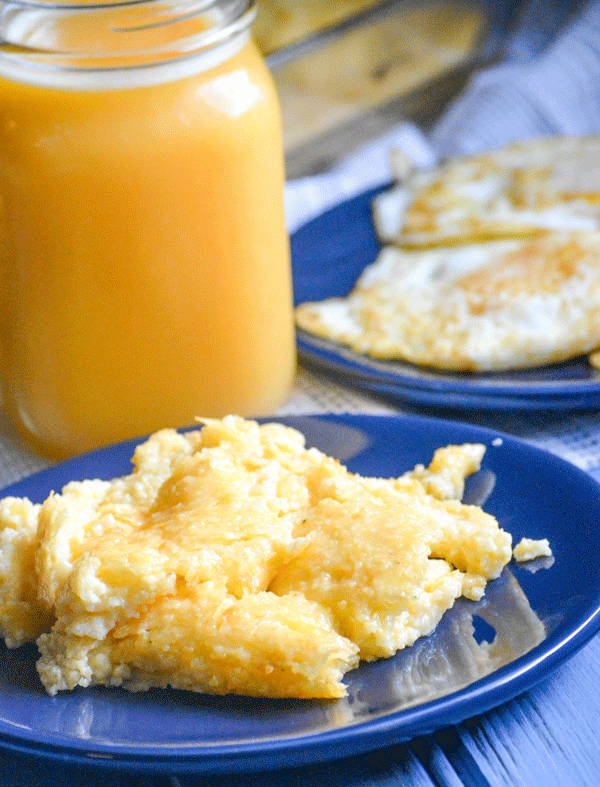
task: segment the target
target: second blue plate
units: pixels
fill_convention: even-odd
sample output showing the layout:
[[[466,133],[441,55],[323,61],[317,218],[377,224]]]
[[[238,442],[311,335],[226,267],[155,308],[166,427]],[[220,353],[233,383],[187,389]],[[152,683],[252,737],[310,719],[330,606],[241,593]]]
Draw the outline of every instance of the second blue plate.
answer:
[[[448,408],[493,410],[541,410],[590,409],[600,405],[600,371],[591,367],[586,358],[579,358],[567,363],[529,370],[489,374],[439,372],[400,362],[378,360],[358,354],[334,342],[323,340],[298,330],[297,341],[300,357],[307,363],[331,374],[341,381],[385,397],[415,404]],[[364,268],[376,259],[381,247],[373,229],[371,205],[374,196],[386,187],[382,187],[364,193],[335,207],[298,229],[291,237],[295,303],[347,295]]]

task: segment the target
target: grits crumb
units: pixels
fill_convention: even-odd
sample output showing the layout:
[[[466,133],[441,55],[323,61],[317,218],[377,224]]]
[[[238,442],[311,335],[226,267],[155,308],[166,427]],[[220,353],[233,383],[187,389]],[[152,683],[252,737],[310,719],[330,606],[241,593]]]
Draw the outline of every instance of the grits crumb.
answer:
[[[547,539],[536,540],[528,538],[522,538],[520,542],[513,548],[513,556],[516,561],[521,562],[529,561],[541,557],[548,557],[553,554]]]
[[[339,461],[305,445],[303,434],[289,427],[228,416],[221,420],[205,420],[199,430],[182,433],[166,428],[136,448],[131,474],[109,481],[71,482],[37,506],[11,497],[1,502],[0,629],[10,647],[37,637],[39,676],[48,693],[99,684],[139,691],[154,687],[170,687],[205,693],[304,698],[345,696],[344,675],[364,660],[390,656],[431,632],[458,596],[481,599],[488,581],[497,577],[512,557],[512,539],[489,513],[461,502],[465,476],[478,470],[485,448],[479,445],[450,446],[437,450],[430,464],[389,480],[352,474]]]

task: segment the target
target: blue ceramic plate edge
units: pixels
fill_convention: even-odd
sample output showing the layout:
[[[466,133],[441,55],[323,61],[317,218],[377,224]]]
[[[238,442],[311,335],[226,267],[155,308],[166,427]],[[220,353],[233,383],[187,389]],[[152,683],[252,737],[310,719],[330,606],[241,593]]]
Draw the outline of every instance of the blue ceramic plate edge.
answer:
[[[276,740],[265,739],[265,743],[206,745],[199,754],[182,753],[181,749],[171,755],[160,754],[152,747],[81,747],[70,744],[41,742],[0,732],[0,745],[12,751],[43,756],[63,763],[151,773],[171,772],[209,774],[241,772],[299,766],[358,754],[411,739],[486,711],[515,697],[538,683],[585,645],[600,629],[600,596],[566,637],[551,636],[531,651],[495,672],[448,696],[411,708],[333,730]],[[356,423],[409,422],[472,433],[466,440],[487,438],[488,443],[497,438],[544,457],[549,463],[567,470],[589,486],[600,500],[600,485],[582,470],[564,460],[525,441],[492,429],[427,417],[392,415],[318,414],[257,419],[287,423],[300,429],[299,422],[306,419],[332,421],[351,425]],[[145,438],[141,437],[96,450],[35,473],[4,488],[0,495],[20,494],[19,487],[68,469],[93,464],[96,457],[115,452],[121,462],[131,458],[133,447]],[[431,717],[442,714],[444,718],[433,723]],[[426,718],[416,722],[414,716]]]
[[[326,342],[324,348],[320,344],[321,340],[303,331],[297,330],[297,343],[301,356],[316,366],[328,371],[334,371],[349,382],[356,376],[362,377],[362,385],[372,391],[377,392],[377,385],[387,386],[386,395],[419,403],[432,404],[439,403],[441,397],[454,394],[452,406],[459,408],[477,406],[483,409],[494,409],[494,397],[506,397],[497,409],[551,409],[554,405],[545,398],[563,395],[571,397],[568,406],[572,409],[588,409],[600,403],[600,380],[574,382],[545,380],[527,384],[515,382],[511,390],[511,384],[479,383],[477,389],[470,387],[467,381],[453,381],[442,378],[420,378],[391,371],[387,372],[374,370],[368,366],[368,359],[363,363],[361,356],[334,342]],[[357,208],[368,206],[369,212],[368,217],[359,215],[359,221],[367,222],[371,236],[375,238],[369,207],[374,197],[390,188],[394,184],[388,182],[367,190],[329,208],[319,215],[310,219],[292,233],[292,261],[296,280],[296,269],[303,264],[302,256],[307,252],[301,245],[300,254],[295,251],[295,245],[302,235],[313,231],[323,223],[339,218],[340,213],[353,212],[353,219]],[[315,255],[322,253],[320,249],[315,249]],[[295,303],[301,302],[295,296]]]

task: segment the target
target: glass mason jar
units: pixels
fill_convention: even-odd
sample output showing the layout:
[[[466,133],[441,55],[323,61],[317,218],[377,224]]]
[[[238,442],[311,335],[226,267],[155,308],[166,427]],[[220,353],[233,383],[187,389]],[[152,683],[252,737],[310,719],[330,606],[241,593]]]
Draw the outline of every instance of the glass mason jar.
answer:
[[[0,3],[3,44],[0,48],[0,187],[2,390],[4,405],[19,429],[46,455],[58,458],[165,427],[191,424],[196,416],[219,417],[229,413],[250,416],[270,413],[288,394],[295,366],[289,246],[283,208],[284,173],[278,102],[271,77],[249,34],[254,12],[252,0],[169,2],[158,0],[70,5],[40,1]]]

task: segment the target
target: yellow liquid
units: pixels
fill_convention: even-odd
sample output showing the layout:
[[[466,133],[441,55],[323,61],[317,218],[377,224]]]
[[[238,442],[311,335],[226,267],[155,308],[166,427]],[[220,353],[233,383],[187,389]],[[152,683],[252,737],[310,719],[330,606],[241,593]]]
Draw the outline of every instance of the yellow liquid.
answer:
[[[5,405],[19,428],[46,454],[59,458],[164,427],[190,424],[196,416],[269,414],[288,394],[295,367],[289,252],[283,209],[283,169],[278,105],[270,75],[251,41],[225,62],[200,74],[148,86],[105,90],[59,89],[0,78],[0,193],[3,211],[3,353],[2,386]]]

